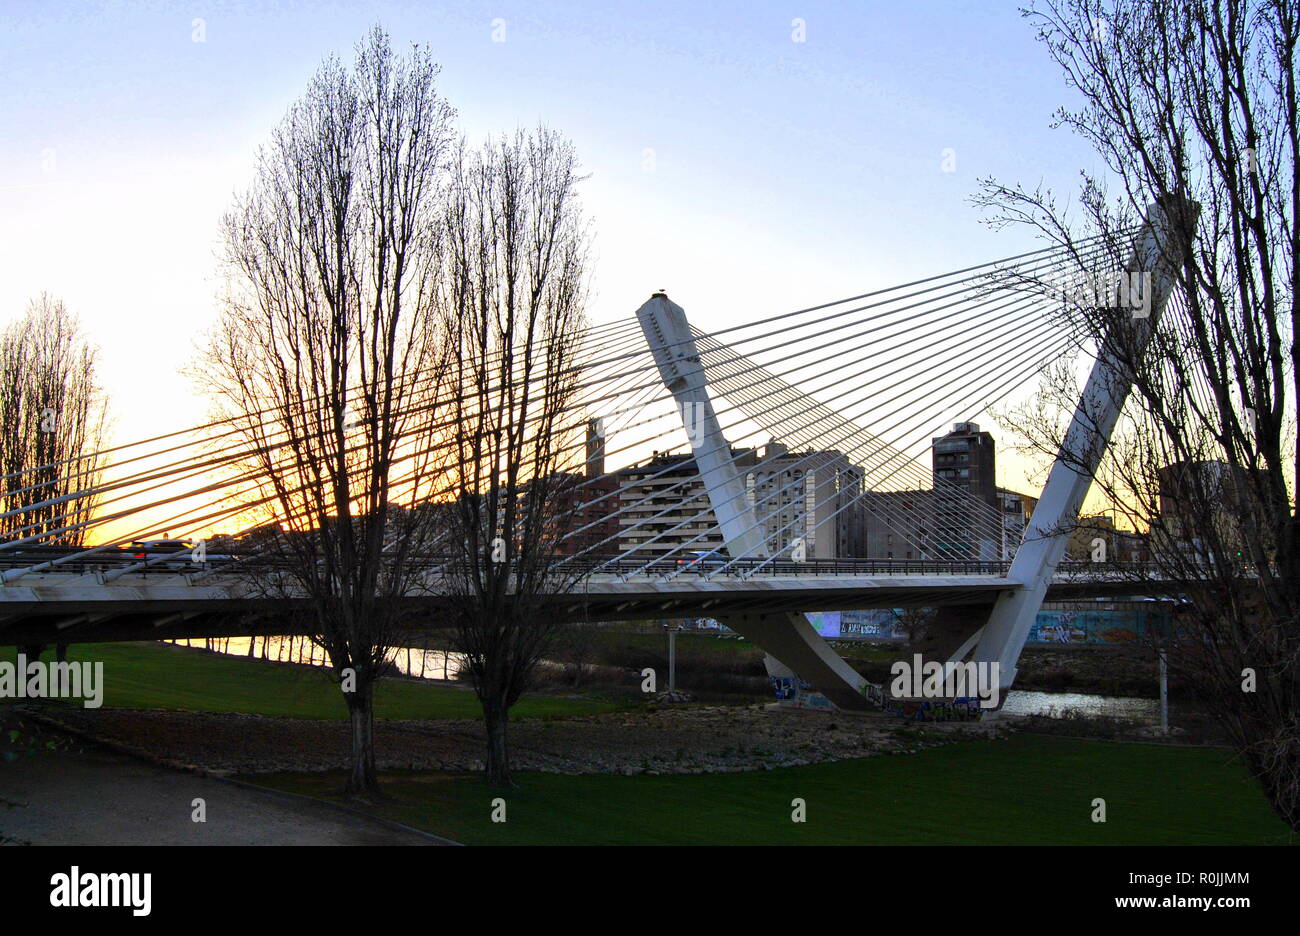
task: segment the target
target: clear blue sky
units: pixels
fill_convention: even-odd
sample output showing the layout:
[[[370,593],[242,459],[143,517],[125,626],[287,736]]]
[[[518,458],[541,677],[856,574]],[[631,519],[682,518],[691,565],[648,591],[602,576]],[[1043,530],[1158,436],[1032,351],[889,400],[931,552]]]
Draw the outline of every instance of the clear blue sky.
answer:
[[[5,2],[0,14],[0,318],[12,318],[42,289],[66,299],[99,346],[120,440],[200,422],[204,403],[190,392],[202,376],[189,370],[195,336],[213,321],[217,219],[251,174],[253,155],[328,51],[346,57],[371,24],[381,22],[397,44],[427,43],[443,66],[442,87],[470,138],[541,121],[571,136],[590,175],[583,195],[596,232],[594,321],[628,317],[653,289],[665,288],[698,325],[710,329],[1002,256],[1033,246],[1024,233],[990,233],[967,201],[982,175],[1074,191],[1080,168],[1099,169],[1093,152],[1065,130],[1050,130],[1051,113],[1073,96],[1013,4],[990,2],[520,3],[122,2],[118,3]],[[955,172],[942,171],[944,149],[955,152]],[[794,42],[795,19],[805,22],[805,41]]]

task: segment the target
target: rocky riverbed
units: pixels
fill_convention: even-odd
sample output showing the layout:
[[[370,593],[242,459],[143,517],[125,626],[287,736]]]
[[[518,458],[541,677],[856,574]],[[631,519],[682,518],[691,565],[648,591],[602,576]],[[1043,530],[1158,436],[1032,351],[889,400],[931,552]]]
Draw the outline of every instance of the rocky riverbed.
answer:
[[[1009,729],[1000,722],[913,723],[878,715],[768,710],[765,706],[709,706],[673,705],[592,716],[514,722],[510,727],[511,758],[514,769],[573,774],[679,774],[757,770],[888,754],[910,753],[963,738],[1000,736]],[[350,739],[348,723],[253,715],[119,709],[91,709],[46,708],[42,714],[77,732],[164,763],[232,774],[327,771],[346,768]],[[405,721],[376,722],[376,760],[380,769],[481,771],[485,740],[482,723],[476,720]]]

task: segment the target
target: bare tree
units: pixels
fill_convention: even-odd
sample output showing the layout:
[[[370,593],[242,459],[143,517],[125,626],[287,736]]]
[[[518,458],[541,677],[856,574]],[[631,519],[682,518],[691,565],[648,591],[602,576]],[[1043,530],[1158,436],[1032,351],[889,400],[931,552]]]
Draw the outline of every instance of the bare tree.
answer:
[[[352,728],[352,761],[345,791],[356,796],[378,793],[373,750],[373,690],[422,567],[416,557],[432,543],[439,517],[426,503],[440,476],[439,419],[445,344],[436,310],[436,279],[441,268],[440,217],[454,113],[435,88],[439,68],[422,47],[396,57],[383,31],[376,27],[358,47],[353,68],[327,58],[259,156],[255,183],[224,219],[228,290],[221,320],[209,343],[210,385],[238,429],[262,486],[252,502],[266,504],[281,534],[267,539],[278,569],[262,576],[265,585],[308,600],[308,630],[327,653],[348,705]]]
[[[1082,218],[1070,218],[1050,193],[986,181],[978,201],[991,209],[993,224],[1027,223],[1074,253],[1077,273],[1096,281],[1125,265],[1131,229],[1150,202],[1160,206],[1169,226],[1165,262],[1176,280],[1174,300],[1144,349],[1125,303],[1072,301],[1063,305],[1091,346],[1105,348],[1132,379],[1133,392],[1105,463],[1092,477],[1117,517],[1144,534],[1164,576],[1194,600],[1195,611],[1185,616],[1182,665],[1281,817],[1300,829],[1300,521],[1295,512],[1297,357],[1296,287],[1300,285],[1300,132],[1294,55],[1300,35],[1300,5],[1290,1],[1051,0],[1040,10],[1028,11],[1046,48],[1084,99],[1079,110],[1061,109],[1058,122],[1085,136],[1103,157],[1116,184],[1084,176]],[[1036,450],[1055,456],[1079,390],[1065,361],[1047,372],[1037,399],[1005,418]]]
[[[573,147],[554,132],[541,128],[487,143],[476,151],[461,145],[445,220],[447,240],[446,308],[453,347],[452,381],[457,388],[452,467],[457,489],[449,582],[459,650],[483,709],[487,734],[486,778],[494,785],[510,784],[507,730],[509,711],[529,685],[529,678],[560,620],[552,597],[571,589],[576,573],[553,562],[576,477],[571,471],[583,464],[584,415],[576,407],[576,339],[584,323],[586,238],[575,189],[579,180]]]
[[[601,632],[599,623],[586,620],[567,622],[562,628],[558,636],[558,643],[564,654],[563,658],[569,665],[572,678],[571,686],[575,689],[579,689],[591,670],[598,646]]]
[[[97,350],[87,342],[76,319],[62,301],[44,294],[31,302],[25,315],[0,332],[0,426],[0,471],[3,475],[3,514],[0,518],[0,535],[10,542],[27,539],[47,545],[78,546],[85,541],[85,524],[94,513],[104,462],[101,452],[106,423],[107,401],[97,378]]]
[[[911,607],[894,610],[897,628],[902,632],[908,643],[913,645],[927,641],[931,636],[931,631],[937,616],[936,610],[932,608],[920,607]]]

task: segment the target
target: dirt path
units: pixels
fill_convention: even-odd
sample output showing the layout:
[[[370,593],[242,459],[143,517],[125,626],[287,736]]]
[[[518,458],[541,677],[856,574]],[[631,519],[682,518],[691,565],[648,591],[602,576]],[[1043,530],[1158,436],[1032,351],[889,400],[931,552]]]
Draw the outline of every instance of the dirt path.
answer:
[[[762,706],[670,706],[588,716],[513,722],[510,727],[511,760],[515,769],[563,773],[692,773],[765,769],[912,751],[964,737],[995,735],[1006,729],[998,724],[952,723],[921,726],[893,718],[819,712],[773,712]],[[78,731],[172,763],[243,775],[274,772],[312,772],[345,769],[349,759],[348,723],[251,715],[145,710],[64,708],[44,714]],[[481,720],[430,721],[379,721],[376,725],[376,764],[381,770],[481,771],[485,745]]]

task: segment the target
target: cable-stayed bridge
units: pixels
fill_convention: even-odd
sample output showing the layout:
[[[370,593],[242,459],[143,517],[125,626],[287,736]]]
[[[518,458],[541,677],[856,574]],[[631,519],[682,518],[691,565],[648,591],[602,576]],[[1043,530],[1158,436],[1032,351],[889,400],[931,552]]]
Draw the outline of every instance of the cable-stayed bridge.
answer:
[[[1158,567],[1074,566],[1062,561],[1073,524],[1128,392],[1130,377],[1107,349],[1113,341],[1144,344],[1169,304],[1168,327],[1183,328],[1170,270],[1169,217],[1157,205],[1118,257],[1112,239],[1041,250],[830,303],[705,332],[665,295],[657,292],[631,319],[586,330],[574,366],[575,392],[562,424],[571,479],[553,563],[568,583],[551,597],[561,614],[574,618],[711,617],[726,622],[843,707],[864,707],[863,681],[819,636],[804,612],[842,608],[935,606],[951,610],[952,658],[998,663],[1008,687],[1033,618],[1044,599],[1152,591],[1163,584]],[[290,588],[267,588],[279,573],[256,543],[276,522],[274,485],[258,474],[227,420],[114,447],[98,456],[106,463],[53,465],[10,473],[0,558],[0,643],[31,643],[288,631],[284,616],[299,599]],[[1026,385],[1051,362],[1079,352],[1096,357],[1076,413],[1036,509],[1009,549],[1004,512],[979,489],[977,453],[934,437],[950,423],[964,424]],[[1100,297],[1062,288],[1085,281],[1126,285],[1110,299],[1126,311],[1104,336],[1090,331],[1076,307]],[[406,595],[435,622],[444,597],[442,557],[433,549]],[[438,509],[457,495],[453,487],[420,492],[400,509]],[[212,535],[260,517],[249,536]],[[294,439],[272,437],[265,445],[290,447]]]

